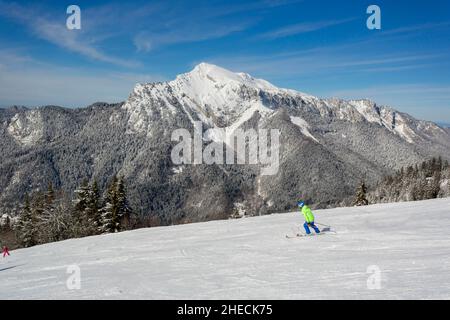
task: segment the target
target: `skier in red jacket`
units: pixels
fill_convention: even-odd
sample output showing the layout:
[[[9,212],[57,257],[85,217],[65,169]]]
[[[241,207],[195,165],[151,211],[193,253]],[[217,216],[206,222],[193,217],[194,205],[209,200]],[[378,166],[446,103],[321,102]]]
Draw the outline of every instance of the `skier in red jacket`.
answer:
[[[7,257],[5,256],[7,255],[9,256],[10,255],[9,252],[8,247],[6,246],[3,247],[3,253],[2,251],[3,255],[3,258]]]

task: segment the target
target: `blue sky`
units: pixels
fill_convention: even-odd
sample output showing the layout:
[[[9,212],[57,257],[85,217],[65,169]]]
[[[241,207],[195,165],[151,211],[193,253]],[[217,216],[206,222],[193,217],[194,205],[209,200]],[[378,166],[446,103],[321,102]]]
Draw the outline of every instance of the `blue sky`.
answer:
[[[217,64],[235,71],[242,71],[267,80],[278,86],[294,89],[321,97],[369,98],[381,104],[387,104],[421,119],[450,122],[450,0],[421,1],[381,1],[259,0],[247,1],[135,1],[131,3],[104,1],[21,1],[13,2],[0,0],[0,106],[17,104],[32,106],[52,104],[74,107],[85,106],[96,101],[116,102],[125,100],[135,83],[168,80],[204,61]],[[66,8],[74,3],[81,8],[81,30],[66,30]],[[381,30],[370,30],[366,28],[367,6],[375,4],[381,8]]]

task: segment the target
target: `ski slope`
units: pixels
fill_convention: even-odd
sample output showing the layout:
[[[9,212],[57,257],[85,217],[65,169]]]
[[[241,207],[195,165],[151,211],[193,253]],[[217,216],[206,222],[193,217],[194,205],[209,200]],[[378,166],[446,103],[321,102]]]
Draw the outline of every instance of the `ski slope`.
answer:
[[[316,221],[334,226],[337,234],[330,233],[319,236],[286,239],[285,235],[302,224],[302,217],[297,212],[249,218],[145,229],[115,234],[76,239],[12,251],[10,257],[0,260],[0,299],[261,299],[450,299],[450,198],[427,201],[377,205],[355,208],[341,208],[315,211]],[[66,273],[69,265],[77,265],[80,269],[81,289],[68,290],[66,283],[71,274]],[[374,270],[379,270],[379,288],[368,287],[368,281],[373,284]]]

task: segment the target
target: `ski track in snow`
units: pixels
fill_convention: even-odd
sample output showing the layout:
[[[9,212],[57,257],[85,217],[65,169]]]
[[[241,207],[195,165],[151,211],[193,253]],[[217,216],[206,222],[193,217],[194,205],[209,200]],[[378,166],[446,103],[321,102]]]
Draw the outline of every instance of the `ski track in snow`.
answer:
[[[330,233],[319,237],[285,238],[296,225],[301,231],[303,220],[299,213],[277,214],[259,217],[144,229],[117,234],[75,239],[12,251],[10,257],[0,260],[0,299],[257,299],[419,299],[450,299],[450,198],[424,201],[374,205],[356,208],[341,208],[315,211],[317,222],[333,226],[337,234]],[[66,273],[67,266],[77,264],[81,270],[81,290],[68,290],[65,283],[70,275]],[[375,264],[381,271],[381,290],[371,290],[366,287],[370,275],[366,268]]]

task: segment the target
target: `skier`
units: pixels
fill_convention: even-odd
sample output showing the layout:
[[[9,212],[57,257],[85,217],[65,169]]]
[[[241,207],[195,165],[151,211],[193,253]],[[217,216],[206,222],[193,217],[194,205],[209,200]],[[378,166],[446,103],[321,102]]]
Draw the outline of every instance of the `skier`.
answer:
[[[3,252],[3,259],[4,257],[5,259],[6,255],[10,256],[10,254],[7,246],[4,246],[3,249],[2,254]]]
[[[299,207],[302,214],[304,215],[305,221],[304,225],[303,225],[305,230],[308,235],[311,233],[309,226],[312,227],[317,234],[321,232],[320,231],[316,225],[314,223],[314,216],[310,208],[308,206],[307,207],[303,201],[298,201],[298,207]]]

